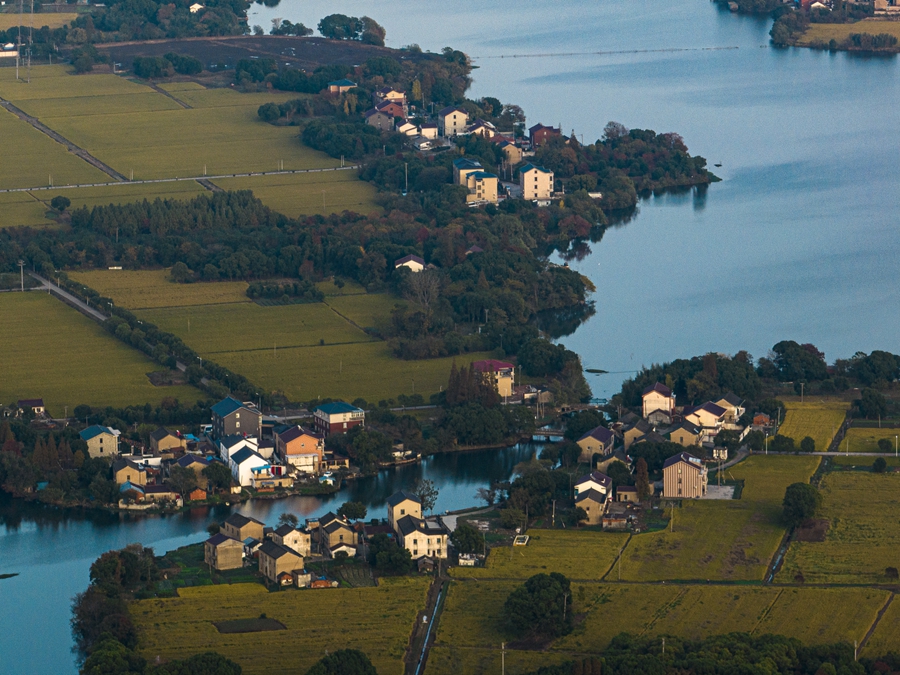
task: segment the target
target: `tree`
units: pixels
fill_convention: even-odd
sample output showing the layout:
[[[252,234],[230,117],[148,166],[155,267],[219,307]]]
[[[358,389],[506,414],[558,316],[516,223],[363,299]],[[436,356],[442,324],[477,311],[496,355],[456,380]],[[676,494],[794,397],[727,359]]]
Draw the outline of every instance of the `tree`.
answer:
[[[576,507],[572,513],[572,519],[576,525],[588,519],[588,515],[585,509],[581,507]]]
[[[450,541],[459,553],[474,553],[483,551],[485,539],[482,533],[476,528],[468,523],[460,523],[450,536]]]
[[[278,519],[279,525],[287,525],[293,528],[297,528],[299,524],[299,518],[294,514],[285,512],[281,514]]]
[[[412,564],[410,551],[400,546],[385,534],[380,533],[373,536],[369,543],[368,552],[368,563],[382,573],[397,574],[405,574],[410,571]]]
[[[778,434],[770,442],[770,449],[774,452],[795,452],[795,442],[793,438]]]
[[[624,485],[629,486],[634,484],[634,477],[626,465],[622,462],[618,460],[614,460],[606,467],[605,472],[613,481],[614,489]]]
[[[360,502],[350,501],[343,504],[337,511],[337,515],[344,518],[355,520],[361,520],[365,518],[367,514],[367,507]]]
[[[808,453],[815,452],[815,441],[812,437],[806,436],[801,440],[800,447],[801,452]]]
[[[588,410],[576,413],[569,418],[566,422],[565,438],[572,441],[576,441],[589,431],[599,426],[604,426],[605,419],[602,413]]]
[[[144,675],[146,666],[146,661],[117,640],[110,637],[96,645],[80,671],[81,675]]]
[[[184,284],[193,281],[194,274],[185,263],[179,261],[174,264],[171,270],[171,278],[176,283]]]
[[[862,391],[861,399],[858,402],[859,412],[863,417],[868,418],[884,417],[887,413],[887,405],[885,397],[879,392],[871,388],[867,388]]]
[[[197,487],[197,477],[195,471],[189,468],[173,465],[170,470],[168,482],[171,487],[183,497]]]
[[[884,473],[887,468],[887,463],[884,457],[879,457],[875,459],[872,469],[876,473]]]
[[[260,106],[258,109],[258,116],[265,122],[271,123],[279,119],[282,115],[279,106],[274,103],[270,102]]]
[[[358,40],[363,30],[363,22],[358,18],[340,14],[332,14],[321,19],[317,26],[320,33],[326,38],[344,40]]]
[[[202,473],[212,485],[214,489],[225,490],[231,486],[232,480],[232,475],[230,470],[222,462],[213,461],[208,466],[203,469]]]
[[[423,513],[428,513],[434,510],[439,492],[433,481],[425,479],[418,478],[415,483],[412,490],[412,494],[416,495],[421,501]]]
[[[58,195],[53,197],[50,203],[51,207],[55,210],[61,213],[63,212],[70,206],[71,202],[66,196]]]
[[[895,449],[888,438],[879,439],[877,444],[880,452],[887,453]]]
[[[517,508],[507,508],[499,510],[501,523],[504,528],[511,529],[519,528],[525,526],[525,513],[521,510]]]
[[[821,503],[821,495],[815,487],[807,483],[795,483],[788,486],[783,502],[783,518],[789,527],[796,527],[805,521],[814,517]]]
[[[206,652],[195,655],[183,660],[175,660],[155,668],[149,675],[241,675],[242,667],[224,656],[215,652]]]
[[[647,464],[644,458],[639,458],[636,467],[636,487],[639,501],[644,501],[650,497],[651,493],[651,489]]]
[[[365,653],[354,649],[342,649],[324,657],[305,673],[307,675],[378,675],[375,668]]]
[[[750,431],[745,438],[745,442],[752,452],[758,452],[764,450],[765,440],[765,435],[760,431]]]
[[[485,488],[483,487],[476,490],[475,498],[484,501],[488,506],[492,506],[496,500],[497,496],[497,490],[493,487]]]
[[[503,606],[502,617],[507,632],[514,637],[535,637],[541,639],[554,638],[568,633],[571,628],[572,618],[569,580],[563,575],[555,572],[550,574],[536,574],[509,595]]]

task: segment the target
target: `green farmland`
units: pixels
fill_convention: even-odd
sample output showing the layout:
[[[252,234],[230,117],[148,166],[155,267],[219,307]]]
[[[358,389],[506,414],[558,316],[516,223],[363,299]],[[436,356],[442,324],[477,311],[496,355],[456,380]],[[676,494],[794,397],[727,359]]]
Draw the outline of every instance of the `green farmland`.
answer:
[[[353,589],[293,590],[269,593],[259,584],[220,585],[180,589],[178,598],[143,600],[132,604],[130,610],[140,636],[139,651],[147,658],[180,658],[207,651],[216,651],[239,663],[247,675],[262,675],[275,672],[304,673],[325,654],[345,647],[365,651],[381,675],[403,674],[403,657],[417,613],[425,608],[426,578],[381,579],[379,586]],[[259,617],[261,613],[282,623],[287,630],[249,633],[220,633],[212,623],[217,621]]]
[[[119,342],[93,321],[48,295],[38,292],[0,294],[0,313],[5,318],[0,324],[0,342],[4,347],[0,352],[0,401],[6,403],[21,398],[43,398],[51,414],[62,416],[67,405],[70,415],[76,405],[84,403],[96,406],[120,406],[150,403],[157,404],[165,397],[172,396],[184,402],[193,402],[202,396],[200,391],[188,386],[154,387],[146,375],[159,367],[138,351]]]
[[[847,432],[844,440],[841,444],[839,451],[844,452],[846,448],[850,453],[859,452],[881,452],[877,442],[883,439],[889,441],[891,451],[896,451],[900,429],[851,427]]]
[[[300,144],[298,127],[276,127],[260,121],[256,113],[260,104],[297,98],[297,94],[273,92],[243,94],[230,88],[208,89],[194,82],[164,84],[175,100],[141,83],[110,74],[73,76],[63,66],[39,66],[32,69],[32,82],[27,86],[15,81],[11,69],[0,69],[0,95],[124,175],[136,180],[336,167],[340,162]],[[355,169],[342,172],[279,175],[221,179],[220,186],[230,190],[252,189],[267,206],[292,217],[349,210],[366,213],[377,209],[374,186],[358,180]],[[6,111],[0,111],[0,136],[12,141],[0,175],[0,187],[32,187],[113,181],[110,177],[68,152],[66,148]],[[185,199],[206,191],[198,183],[186,182],[139,185],[127,185],[64,191],[76,207],[121,203],[158,197]],[[0,226],[51,224],[36,205],[22,199],[0,215]]]
[[[819,463],[817,457],[769,457],[756,455],[728,470],[728,478],[746,481],[740,500],[683,500],[681,508],[675,508],[673,529],[634,536],[626,548],[621,568],[622,579],[637,581],[673,579],[694,580],[717,579],[742,580],[761,580],[784,535],[784,527],[781,521],[781,503],[786,487],[791,483],[808,481]]]
[[[847,401],[835,399],[824,399],[816,401],[805,401],[791,400],[785,401],[786,411],[785,418],[779,429],[777,434],[793,438],[798,447],[802,439],[808,436],[814,439],[816,451],[826,451],[838,429],[844,421],[849,405]]]
[[[820,487],[823,497],[823,505],[818,517],[829,520],[829,528],[824,542],[792,542],[778,577],[780,581],[790,582],[800,572],[808,583],[890,583],[884,572],[887,567],[900,568],[900,549],[896,546],[900,536],[900,504],[896,498],[900,489],[900,475],[895,473],[879,474],[868,472],[834,472],[825,476]]]
[[[54,226],[55,222],[45,216],[49,209],[48,205],[41,201],[30,193],[22,192],[0,194],[0,227],[7,226],[29,226],[33,227]]]

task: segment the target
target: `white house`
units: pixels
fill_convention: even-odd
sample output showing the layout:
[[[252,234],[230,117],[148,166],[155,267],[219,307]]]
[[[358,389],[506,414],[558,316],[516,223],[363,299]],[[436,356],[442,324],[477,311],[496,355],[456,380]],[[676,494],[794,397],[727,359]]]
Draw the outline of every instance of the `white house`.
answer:
[[[529,200],[547,200],[551,197],[554,187],[554,173],[540,166],[534,165],[529,163],[519,169],[519,184],[522,189],[524,199]]]
[[[219,442],[219,454],[221,459],[227,462],[231,456],[245,447],[257,452],[259,444],[257,438],[252,436],[247,437],[235,434],[222,438]]]
[[[657,410],[661,410],[672,416],[675,406],[675,396],[670,388],[658,382],[642,390],[642,397],[643,417],[647,418],[649,414]]]
[[[413,272],[421,272],[425,266],[425,261],[420,257],[413,255],[409,255],[394,261],[395,270],[396,269],[402,266],[409,268]]]
[[[462,108],[451,106],[441,110],[437,114],[437,123],[439,134],[445,137],[455,136],[464,131],[468,123],[468,112]]]
[[[270,470],[270,463],[253,450],[245,447],[232,455],[228,460],[234,480],[240,485],[244,487],[252,486],[254,470]]]
[[[189,7],[190,13],[195,14],[199,12],[204,9],[205,9],[205,6],[199,3],[194,3]]]
[[[576,480],[574,486],[574,490],[576,498],[580,493],[590,490],[594,490],[599,493],[605,495],[609,493],[612,489],[612,479],[608,476],[598,471],[594,471]]]

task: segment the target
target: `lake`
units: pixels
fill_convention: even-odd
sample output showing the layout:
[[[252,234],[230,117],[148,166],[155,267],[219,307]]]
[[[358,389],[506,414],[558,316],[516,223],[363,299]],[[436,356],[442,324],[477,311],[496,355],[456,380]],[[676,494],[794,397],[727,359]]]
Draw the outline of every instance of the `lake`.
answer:
[[[692,152],[705,156],[723,181],[706,190],[646,198],[628,224],[610,228],[587,256],[571,264],[597,284],[596,314],[563,342],[582,356],[585,367],[609,370],[610,375],[589,376],[596,396],[610,396],[630,373],[649,363],[714,351],[732,353],[743,348],[760,357],[781,338],[815,343],[831,360],[876,348],[899,352],[900,316],[894,265],[900,246],[897,219],[898,60],[768,47],[768,20],[735,16],[704,0],[617,0],[541,3],[528,0],[446,4],[433,0],[377,5],[359,0],[284,0],[275,10],[253,5],[250,23],[269,27],[274,16],[313,26],[327,13],[369,14],[386,27],[390,47],[415,42],[435,52],[449,45],[475,56],[473,97],[488,95],[524,106],[530,123],[560,124],[590,141],[599,137],[607,121],[682,134]],[[0,581],[0,672],[4,675],[66,674],[75,672],[68,629],[69,599],[88,585],[88,566],[102,552],[138,541],[162,551],[204,539],[206,525],[227,515],[227,511],[196,510],[174,516],[143,518],[129,516],[63,513],[39,507],[14,507],[0,496],[0,573],[19,572],[21,576]],[[421,473],[442,485],[438,511],[471,505],[476,488],[509,475],[515,463],[532,452],[526,447],[500,452],[434,457],[422,466],[382,473],[330,501],[307,498],[254,503],[241,510],[271,523],[286,509],[308,518],[348,499],[362,499],[378,517],[386,496]]]

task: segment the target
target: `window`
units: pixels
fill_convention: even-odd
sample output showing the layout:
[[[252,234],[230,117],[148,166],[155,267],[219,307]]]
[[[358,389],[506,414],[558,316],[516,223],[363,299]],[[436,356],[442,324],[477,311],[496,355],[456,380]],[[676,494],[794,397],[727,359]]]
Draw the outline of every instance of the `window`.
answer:
[[[235,419],[239,419],[240,416],[239,413],[235,413]]]
[[[401,515],[405,515],[405,509],[401,509],[400,511]]]
[[[680,487],[677,492],[677,493],[679,496],[682,495],[682,490]]]
[[[240,422],[236,422],[235,426],[237,427],[235,428],[240,428]]]
[[[430,547],[431,543],[431,539],[429,537],[426,541],[426,542]]]

